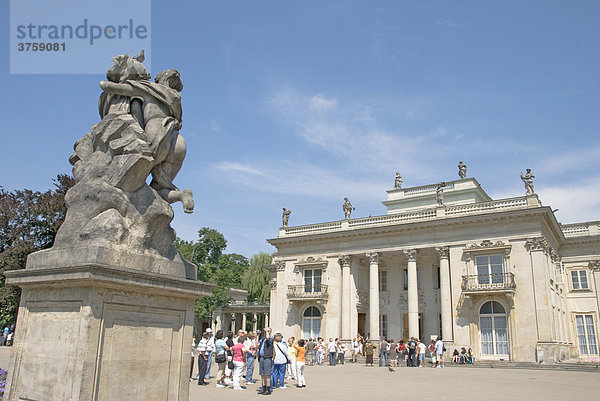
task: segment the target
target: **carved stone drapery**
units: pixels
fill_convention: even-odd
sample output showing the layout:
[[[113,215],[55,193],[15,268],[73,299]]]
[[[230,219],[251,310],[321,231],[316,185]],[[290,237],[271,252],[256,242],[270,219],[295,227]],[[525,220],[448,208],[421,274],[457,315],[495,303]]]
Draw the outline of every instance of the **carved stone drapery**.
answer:
[[[285,270],[285,262],[280,260],[278,260],[274,262],[275,269],[278,271],[282,271]]]
[[[415,249],[408,249],[403,251],[407,259],[407,261],[412,262],[416,262],[417,254],[417,250]]]

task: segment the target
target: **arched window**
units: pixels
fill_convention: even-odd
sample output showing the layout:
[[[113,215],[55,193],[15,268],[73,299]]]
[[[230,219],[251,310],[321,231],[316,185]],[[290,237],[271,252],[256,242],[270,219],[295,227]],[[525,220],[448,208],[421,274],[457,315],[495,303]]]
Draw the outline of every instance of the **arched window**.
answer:
[[[303,315],[302,324],[302,328],[303,338],[307,339],[320,337],[321,335],[320,328],[321,330],[321,313],[319,309],[314,306],[310,306],[304,311]]]
[[[308,308],[307,308],[304,313],[303,316],[306,317],[320,317],[321,315],[320,311],[316,307],[312,306]]]
[[[499,302],[493,301],[488,301],[481,306],[480,311],[480,325],[481,351],[482,355],[508,357],[509,353],[509,346],[507,320],[506,310]]]

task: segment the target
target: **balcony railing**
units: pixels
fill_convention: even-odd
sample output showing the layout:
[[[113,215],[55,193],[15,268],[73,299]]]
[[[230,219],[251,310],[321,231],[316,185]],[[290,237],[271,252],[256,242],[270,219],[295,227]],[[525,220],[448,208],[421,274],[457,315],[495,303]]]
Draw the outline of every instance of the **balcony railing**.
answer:
[[[497,274],[473,275],[467,275],[462,277],[462,283],[461,287],[464,292],[468,293],[491,292],[514,292],[516,288],[516,284],[512,273],[499,273]]]
[[[287,297],[291,300],[298,299],[307,300],[311,299],[316,300],[322,300],[328,298],[327,289],[327,285],[323,284],[317,284],[315,285],[288,285]]]

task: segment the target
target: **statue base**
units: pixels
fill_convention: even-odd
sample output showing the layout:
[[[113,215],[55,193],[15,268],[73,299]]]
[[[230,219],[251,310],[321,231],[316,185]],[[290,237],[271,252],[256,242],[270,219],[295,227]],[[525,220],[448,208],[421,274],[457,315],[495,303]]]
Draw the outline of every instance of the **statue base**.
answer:
[[[129,260],[140,259],[141,255],[120,255],[118,264],[114,263],[116,254],[91,249],[85,255],[71,250],[71,258],[66,251],[45,250],[30,255],[26,269],[6,272],[7,283],[21,287],[22,292],[5,399],[10,400],[173,400],[188,400],[190,363],[195,299],[212,294],[213,285],[174,275],[168,275],[136,268],[122,267]],[[186,271],[181,262],[164,259],[152,264],[157,270]]]

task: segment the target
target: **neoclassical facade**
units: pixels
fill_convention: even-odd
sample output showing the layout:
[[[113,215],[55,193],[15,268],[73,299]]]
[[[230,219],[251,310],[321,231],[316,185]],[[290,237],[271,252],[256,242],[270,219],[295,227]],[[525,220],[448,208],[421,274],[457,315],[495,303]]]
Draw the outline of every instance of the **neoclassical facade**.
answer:
[[[277,237],[267,241],[277,248],[277,256],[270,268],[272,276],[270,306],[271,326],[284,330],[284,335],[300,337],[337,337],[348,340],[360,333],[373,339],[418,337],[427,341],[440,334],[449,347],[470,347],[478,359],[548,362],[570,360],[598,360],[598,325],[600,304],[596,286],[600,269],[600,221],[563,225],[557,221],[551,207],[543,205],[531,187],[525,196],[495,200],[489,197],[474,178],[463,178],[452,182],[408,188],[397,187],[387,191],[387,215],[296,226],[282,226]]]

